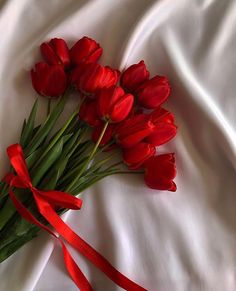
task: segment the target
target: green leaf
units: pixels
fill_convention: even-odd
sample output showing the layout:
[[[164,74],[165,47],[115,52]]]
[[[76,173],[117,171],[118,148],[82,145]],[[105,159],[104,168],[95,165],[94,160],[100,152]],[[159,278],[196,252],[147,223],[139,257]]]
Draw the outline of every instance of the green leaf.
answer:
[[[51,150],[58,140],[66,134],[66,130],[67,128],[70,124],[71,120],[73,120],[73,116],[77,113],[75,112],[74,112],[63,127],[58,131],[50,141],[48,146],[46,150],[44,151],[42,155],[38,161],[38,163],[40,163],[48,153]]]
[[[78,138],[81,132],[81,130],[78,131],[78,132],[74,134],[70,134],[71,137],[70,138],[65,145],[63,149],[63,157],[66,157],[67,155],[71,156],[73,153],[78,144]]]
[[[73,117],[67,127],[65,133],[66,131],[66,134],[77,132],[78,130],[83,128],[84,127],[84,123],[83,123],[78,119],[78,115],[76,111],[74,115],[73,113]]]
[[[34,137],[36,133],[37,133],[41,126],[42,125],[40,125],[36,126],[33,130],[32,137]]]
[[[40,189],[54,189],[59,179],[63,173],[67,165],[69,159],[76,147],[78,142],[78,138],[80,134],[79,130],[75,135],[71,134],[69,135],[70,137],[64,146],[60,157],[54,165],[40,185]]]
[[[26,119],[24,119],[22,128],[20,138],[20,144],[24,143],[23,142],[22,140],[26,125]]]
[[[1,249],[0,254],[0,263],[7,259],[10,256],[15,252],[22,246],[26,243],[31,240],[35,237],[37,236],[37,232],[40,230],[35,228],[33,231],[29,232],[29,234],[22,236],[14,240],[8,245]]]
[[[13,214],[14,214],[16,210],[10,198],[9,197],[0,212],[0,230],[4,227],[7,222],[12,215]]]
[[[87,160],[88,156],[86,156],[82,159],[81,159],[77,166],[71,170],[66,171],[66,175],[62,178],[59,184],[59,187],[63,187],[63,188],[74,179],[75,179],[78,174],[78,173],[82,167],[85,161]]]
[[[47,154],[37,167],[33,168],[31,172],[32,182],[34,186],[37,186],[41,179],[46,173],[49,169],[57,160],[60,156],[62,151],[64,142],[65,142],[65,138],[63,136]]]
[[[0,186],[0,210],[3,206],[3,202],[5,198],[8,194],[8,185],[3,181],[1,181]]]
[[[26,160],[27,166],[29,170],[32,168],[41,156],[43,152],[44,148],[42,147],[40,147],[27,157]]]
[[[103,165],[109,162],[109,161],[113,156],[113,154],[112,154],[107,157],[101,160],[96,162],[96,160],[87,170],[86,172],[85,170],[84,176],[90,175],[94,175],[92,174],[98,172]]]
[[[29,233],[29,232],[36,226],[26,220],[22,217],[19,217],[15,223],[14,224],[14,234],[18,236],[18,237]],[[36,205],[34,204],[30,206],[29,205],[28,209],[31,214],[36,218],[39,219],[41,215],[40,214],[37,209]]]
[[[49,173],[40,184],[39,188],[42,189],[47,190],[51,190],[56,188],[57,183],[64,171],[68,160],[66,157],[60,164],[59,167],[51,169],[51,170]]]
[[[11,217],[16,213],[16,209],[11,200],[9,196],[6,201],[3,208],[1,208],[0,213],[0,230],[4,227]],[[29,193],[24,190],[20,189],[15,189],[14,192],[18,199],[23,202],[27,201],[29,198]]]
[[[25,152],[27,156],[28,155],[36,150],[42,143],[49,134],[53,128],[56,122],[60,116],[63,110],[67,99],[67,95],[65,94],[59,101],[52,111],[49,115],[44,123],[35,135],[31,141],[26,148]]]
[[[34,127],[35,121],[38,105],[38,100],[36,100],[33,106],[28,120],[25,125],[25,127],[23,124],[23,129],[21,139],[21,144],[24,149],[25,146],[30,140],[32,136]]]
[[[74,187],[70,193],[73,195],[77,195],[82,192],[89,187],[102,179],[110,175],[112,175],[116,173],[116,170],[108,170],[110,171],[105,171],[101,172],[89,177],[87,177],[87,180],[85,177],[81,177],[77,183],[76,183]]]
[[[80,164],[83,159],[84,161],[84,159],[86,152],[88,152],[90,145],[91,145],[94,143],[89,140],[82,143],[80,143],[74,151],[74,152],[69,161],[68,164],[67,170],[69,171],[75,168]]]

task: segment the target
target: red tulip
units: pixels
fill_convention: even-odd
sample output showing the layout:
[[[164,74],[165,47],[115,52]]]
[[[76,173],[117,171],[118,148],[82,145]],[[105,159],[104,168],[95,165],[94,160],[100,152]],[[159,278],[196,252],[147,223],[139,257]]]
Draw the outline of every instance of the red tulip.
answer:
[[[154,146],[147,143],[142,142],[140,143],[135,145],[134,147],[126,149],[123,149],[123,160],[126,165],[131,169],[137,169],[141,167],[145,161],[149,159],[150,157],[155,155],[156,151],[155,147]]]
[[[61,64],[62,65],[66,67],[70,64],[69,51],[68,47],[66,43],[63,39],[56,38],[52,38],[49,43],[42,43],[40,47],[42,55],[47,63],[51,65]]]
[[[104,145],[108,143],[112,139],[114,128],[114,126],[112,125],[108,125],[100,143],[100,145]],[[92,140],[96,143],[98,140],[104,127],[104,124],[102,124],[94,128],[92,135]]]
[[[174,154],[162,154],[164,155],[155,156],[151,157],[145,164],[145,169],[146,171],[144,179],[147,186],[153,189],[161,190],[176,191],[176,185],[173,181],[176,175],[176,170]]]
[[[63,94],[67,86],[67,78],[65,73],[63,69],[60,65],[51,65],[51,66],[46,63],[42,62],[35,64],[35,68],[31,70],[31,74],[32,84],[34,88],[40,95],[50,97],[58,97]]]
[[[174,115],[168,111],[163,108],[157,108],[159,109],[153,111],[150,116],[150,119],[155,126],[155,127],[153,131],[145,140],[147,142],[152,144],[153,145],[158,146],[163,144],[169,141],[175,136],[177,132],[177,128],[175,124],[174,123]]]
[[[102,122],[99,118],[98,114],[97,113],[97,102],[89,99],[86,99],[82,104],[80,108],[79,115],[80,119],[86,122],[91,126],[97,126],[101,124],[102,124]]]
[[[161,107],[160,107],[150,113],[150,119],[155,125],[161,123],[159,122],[163,122],[173,124],[174,122],[174,117],[173,113],[172,113],[165,109]]]
[[[145,61],[141,61],[137,64],[132,65],[123,72],[121,76],[121,85],[126,89],[131,92],[133,92],[137,90],[140,85],[144,82],[149,79],[149,71],[148,71],[144,62]]]
[[[146,115],[142,114],[138,114],[125,120],[117,126],[116,130],[115,131],[115,138],[118,144],[123,147],[127,148],[132,147],[140,142],[149,135],[153,131],[154,127],[155,127],[151,121],[147,119]]]
[[[108,88],[116,84],[118,80],[119,76],[119,72],[107,66],[104,67],[96,63],[89,63],[78,67],[72,72],[71,79],[72,83],[75,84],[76,88],[86,94],[93,94],[100,89],[104,88]]]
[[[145,140],[147,142],[155,146],[159,146],[166,143],[172,139],[176,134],[177,133],[177,129],[175,125],[170,124],[166,123],[167,124],[163,123],[156,126],[155,127],[153,131]]]
[[[137,93],[138,97],[139,104],[144,107],[150,109],[154,109],[158,107],[164,102],[166,101],[170,94],[170,86],[166,77],[160,76],[155,76],[155,77],[147,81],[139,88]]]
[[[100,57],[101,57],[103,50],[100,46],[96,41],[92,39],[87,37],[83,37],[75,43],[73,47],[70,50],[70,57],[73,64],[78,65],[82,62],[97,62]]]
[[[100,91],[98,97],[98,113],[100,117],[106,121],[109,121],[115,123],[119,122],[123,120],[127,117],[131,110],[133,105],[134,99],[133,95],[129,94],[125,94],[124,90],[120,87],[113,86],[109,88],[105,88]]]

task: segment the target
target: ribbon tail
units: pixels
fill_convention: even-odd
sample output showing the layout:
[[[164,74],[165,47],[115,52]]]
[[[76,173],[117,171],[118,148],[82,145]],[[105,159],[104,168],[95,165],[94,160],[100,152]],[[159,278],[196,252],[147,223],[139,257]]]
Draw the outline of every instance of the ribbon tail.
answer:
[[[65,264],[68,271],[71,277],[75,283],[78,288],[82,291],[93,291],[93,289],[89,282],[78,266],[74,260],[63,242],[61,241],[64,257]]]
[[[49,228],[43,224],[33,216],[31,212],[19,201],[12,190],[11,186],[9,190],[9,195],[16,209],[22,217],[28,221],[29,222],[34,224],[43,229],[53,236],[61,243],[64,256],[64,260],[68,271],[71,277],[77,286],[81,291],[93,291],[93,290],[89,282],[84,275],[70,254],[68,250],[62,240],[56,236],[54,232]],[[45,203],[49,205],[46,201]]]
[[[62,220],[51,206],[39,197],[35,195],[36,202],[38,206],[40,212],[44,217],[57,232],[71,245],[90,261],[99,269],[105,273],[111,280],[119,286],[126,290],[133,291],[148,291],[129,279],[117,270],[99,253],[80,237]]]

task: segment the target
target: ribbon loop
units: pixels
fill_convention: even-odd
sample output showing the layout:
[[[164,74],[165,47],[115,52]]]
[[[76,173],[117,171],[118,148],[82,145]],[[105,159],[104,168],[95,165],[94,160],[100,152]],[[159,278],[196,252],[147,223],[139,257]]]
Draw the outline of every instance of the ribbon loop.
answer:
[[[89,282],[73,259],[61,238],[57,237],[53,230],[36,219],[30,211],[18,200],[13,191],[13,187],[20,188],[28,188],[32,193],[39,212],[48,222],[51,227],[67,242],[77,250],[105,274],[115,283],[126,290],[133,291],[147,291],[147,290],[136,284],[118,271],[100,254],[72,230],[60,217],[57,213],[54,208],[55,205],[63,208],[72,209],[80,209],[82,205],[82,200],[64,192],[52,190],[48,191],[39,190],[33,187],[27,167],[22,149],[19,144],[14,144],[7,148],[7,153],[11,163],[16,172],[16,175],[10,173],[5,176],[4,180],[9,186],[9,195],[16,209],[23,218],[43,229],[59,240],[62,246],[65,264],[71,277],[77,286],[82,291],[92,291],[93,289]]]
[[[24,156],[21,146],[18,144],[13,144],[7,148],[7,153],[10,160],[11,164],[15,170],[18,176],[19,177],[20,177],[23,182],[27,182],[32,186],[31,180],[29,174]]]
[[[69,209],[77,210],[81,209],[82,205],[82,200],[75,197],[71,195],[64,192],[58,191],[50,191],[52,190],[46,191],[39,191],[37,190],[39,195],[40,195],[46,199],[50,204],[54,204],[61,207]]]

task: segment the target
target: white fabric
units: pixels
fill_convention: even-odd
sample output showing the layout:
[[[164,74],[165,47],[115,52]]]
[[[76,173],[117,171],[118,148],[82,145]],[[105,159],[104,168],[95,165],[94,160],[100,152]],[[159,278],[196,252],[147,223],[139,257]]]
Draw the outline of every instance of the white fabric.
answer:
[[[176,180],[179,189],[174,193],[153,191],[145,187],[140,176],[115,176],[107,178],[84,193],[84,208],[78,212],[71,212],[67,220],[73,229],[105,256],[122,272],[151,291],[220,290],[231,291],[236,290],[235,268],[236,256],[236,208],[236,84],[235,80],[236,68],[235,48],[236,44],[236,2],[232,0],[166,0],[160,1],[138,0],[100,0],[94,1],[72,0],[62,1],[11,0],[1,1],[0,20],[1,43],[0,48],[0,149],[1,175],[7,170],[5,147],[18,140],[20,128],[32,105],[35,94],[30,85],[28,70],[39,57],[38,44],[53,37],[63,37],[71,42],[85,35],[93,37],[100,42],[104,49],[103,63],[122,68],[143,58],[153,74],[163,74],[169,76],[173,91],[168,106],[175,113],[179,130],[177,138],[164,147],[160,147],[159,152],[176,151],[178,174]],[[55,245],[53,240],[44,234],[29,243],[0,266],[0,291],[52,291],[77,290],[67,274],[63,262],[59,245]],[[121,290],[83,258],[75,254],[76,259],[96,290]],[[42,100],[42,117],[47,104]]]

